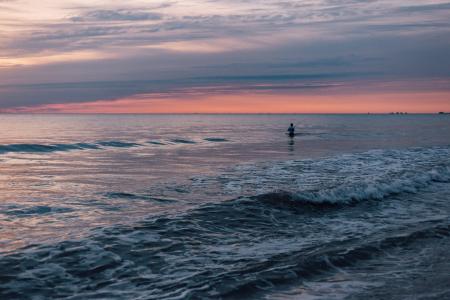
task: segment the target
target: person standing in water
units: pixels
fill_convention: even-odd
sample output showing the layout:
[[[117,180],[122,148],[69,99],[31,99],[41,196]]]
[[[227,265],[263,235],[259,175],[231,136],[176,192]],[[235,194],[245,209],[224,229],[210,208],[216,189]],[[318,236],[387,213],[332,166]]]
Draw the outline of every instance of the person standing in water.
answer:
[[[287,131],[288,131],[288,135],[291,137],[294,137],[295,135],[295,125],[294,127],[293,123],[291,123],[290,126]]]

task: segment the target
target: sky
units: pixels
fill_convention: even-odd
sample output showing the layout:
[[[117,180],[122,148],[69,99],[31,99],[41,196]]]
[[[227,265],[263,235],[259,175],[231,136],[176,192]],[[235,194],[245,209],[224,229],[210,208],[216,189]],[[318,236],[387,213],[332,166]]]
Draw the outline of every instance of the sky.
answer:
[[[12,113],[354,113],[404,111],[412,113],[431,113],[450,110],[450,2],[431,0],[248,0],[127,0],[0,0],[0,112]]]

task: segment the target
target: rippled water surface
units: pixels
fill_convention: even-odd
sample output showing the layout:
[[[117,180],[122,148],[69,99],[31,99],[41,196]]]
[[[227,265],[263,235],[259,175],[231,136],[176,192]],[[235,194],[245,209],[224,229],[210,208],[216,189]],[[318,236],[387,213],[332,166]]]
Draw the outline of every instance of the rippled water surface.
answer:
[[[445,115],[102,115],[0,115],[0,299],[237,299],[449,299],[450,236],[450,117]],[[296,123],[298,135],[291,139],[284,134],[290,122]]]

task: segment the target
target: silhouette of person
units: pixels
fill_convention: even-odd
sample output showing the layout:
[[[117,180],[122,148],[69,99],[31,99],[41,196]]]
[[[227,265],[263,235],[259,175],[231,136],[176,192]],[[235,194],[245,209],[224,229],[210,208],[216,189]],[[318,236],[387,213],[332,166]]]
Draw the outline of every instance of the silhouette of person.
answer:
[[[294,137],[295,135],[295,125],[294,127],[293,123],[291,123],[290,126],[287,131],[288,131],[288,135],[291,137]]]

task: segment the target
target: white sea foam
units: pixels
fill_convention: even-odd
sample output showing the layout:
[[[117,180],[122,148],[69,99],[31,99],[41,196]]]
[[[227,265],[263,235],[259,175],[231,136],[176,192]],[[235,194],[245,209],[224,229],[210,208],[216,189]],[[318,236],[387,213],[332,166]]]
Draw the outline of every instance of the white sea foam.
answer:
[[[355,154],[347,154],[334,157],[316,160],[311,159],[260,164],[256,165],[242,165],[223,173],[217,177],[199,177],[193,178],[193,188],[209,189],[213,188],[222,191],[230,196],[254,196],[259,194],[280,193],[288,194],[294,200],[318,203],[346,203],[360,201],[367,199],[380,199],[399,193],[414,193],[434,182],[450,182],[450,149],[442,148],[419,148],[404,150],[376,150]]]
[[[348,185],[342,185],[337,187],[310,192],[306,191],[299,192],[295,194],[295,199],[318,203],[322,202],[331,203],[346,203],[371,199],[382,199],[388,196],[401,193],[416,193],[418,189],[423,188],[433,182],[446,182],[450,181],[450,167],[441,167],[439,168],[434,168],[429,171],[417,174],[411,173],[400,175],[397,177],[377,179],[369,182],[365,181],[356,182]]]

